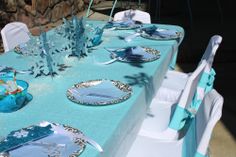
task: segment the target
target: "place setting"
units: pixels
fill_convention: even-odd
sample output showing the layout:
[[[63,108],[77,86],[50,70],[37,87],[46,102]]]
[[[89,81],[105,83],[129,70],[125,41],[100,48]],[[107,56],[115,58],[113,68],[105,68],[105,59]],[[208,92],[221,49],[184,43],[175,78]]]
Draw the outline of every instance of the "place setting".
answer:
[[[146,26],[135,29],[135,32],[130,35],[123,37],[119,37],[127,42],[131,42],[134,38],[141,36],[140,37],[147,39],[160,41],[165,40],[180,40],[182,39],[184,35],[183,33],[176,30],[169,29],[160,27],[155,25],[150,25],[152,26]]]
[[[139,21],[135,20],[133,20],[133,18],[135,15],[135,13],[131,10],[129,11],[124,13],[124,17],[122,19],[113,21],[108,21],[106,25],[105,26],[106,29],[117,30],[131,30],[139,28],[143,26],[143,23]]]
[[[95,149],[102,154],[103,150],[102,147],[96,142],[90,138],[86,136],[83,132],[76,128],[67,125],[43,121],[36,125],[32,125],[15,131],[10,132],[9,134],[0,141],[0,157],[20,157],[25,156],[27,157],[32,156],[32,152],[34,152],[34,157],[75,157],[80,156],[86,148],[87,144],[91,145]]]
[[[143,63],[155,61],[161,57],[161,53],[159,50],[146,46],[127,46],[129,47],[117,48],[104,48],[106,51],[110,53],[110,56],[111,60],[104,62],[96,62],[96,64],[105,65],[107,65],[113,63],[117,61],[127,63]]]
[[[125,19],[127,20],[117,21],[110,21],[105,25],[105,29],[116,30],[130,30],[140,28],[142,25],[142,23],[138,21],[135,21],[131,19]]]
[[[73,102],[84,105],[95,106],[99,106],[117,104],[122,102],[130,98],[132,94],[132,87],[127,84],[120,81],[115,80],[103,79],[100,79],[96,80],[90,80],[82,82],[75,84],[70,88],[66,91],[67,98]]]

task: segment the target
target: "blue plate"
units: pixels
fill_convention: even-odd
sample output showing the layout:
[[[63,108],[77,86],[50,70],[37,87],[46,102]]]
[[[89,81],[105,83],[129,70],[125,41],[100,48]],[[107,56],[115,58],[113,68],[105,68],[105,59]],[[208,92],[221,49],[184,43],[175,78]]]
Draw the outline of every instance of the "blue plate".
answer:
[[[141,24],[138,22],[131,20],[128,20],[124,21],[111,21],[106,24],[105,28],[115,28],[117,30],[125,30],[136,29],[141,27]]]
[[[140,32],[141,36],[141,37],[154,40],[171,40],[180,38],[184,35],[182,33],[175,30],[166,29],[162,28],[159,28],[155,26],[148,26],[150,27],[145,27],[138,30],[136,31]]]
[[[72,101],[80,104],[97,106],[114,104],[122,102],[129,98],[131,96],[132,90],[130,86],[119,81],[109,80],[92,80],[84,82],[83,82],[76,84],[67,90],[67,97]]]
[[[38,125],[28,126],[30,127],[20,129],[20,130],[13,131],[5,138],[0,142],[0,157],[2,153],[10,157],[48,157],[54,156],[67,157],[78,156],[82,153],[85,148],[86,144],[86,140],[84,138],[84,134],[79,130],[68,126],[57,124],[47,122],[43,122]]]
[[[136,46],[132,46],[134,47],[128,47],[116,49],[107,49],[110,53],[111,51],[111,58],[115,59],[115,57],[118,61],[127,62],[148,62],[156,60],[160,58],[160,51],[157,50],[152,48],[146,47]]]

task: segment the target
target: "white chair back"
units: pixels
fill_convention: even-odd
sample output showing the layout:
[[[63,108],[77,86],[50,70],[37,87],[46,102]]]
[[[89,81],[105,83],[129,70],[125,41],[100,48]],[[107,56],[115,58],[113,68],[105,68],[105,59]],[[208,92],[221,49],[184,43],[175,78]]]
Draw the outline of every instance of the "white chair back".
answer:
[[[198,83],[201,78],[202,75],[207,64],[207,63],[204,59],[201,63],[188,79],[188,80],[182,94],[181,95],[177,106],[170,121],[169,128],[170,128],[177,131],[181,129],[184,125],[185,123],[184,119],[185,119],[187,115],[185,115],[187,111],[190,112],[192,112],[191,107],[190,105],[194,103],[193,100],[194,97],[197,91]]]
[[[188,114],[190,106],[192,103],[198,84],[207,63],[206,61],[202,61],[201,63],[188,79],[188,80],[184,89],[180,97],[178,104],[171,104],[177,106],[173,107],[175,106],[169,107],[170,106],[164,107],[156,105],[158,112],[155,111],[155,119],[150,118],[150,120],[145,119],[139,132],[139,135],[154,138],[166,140],[176,140],[180,138],[180,132],[181,134],[183,133],[179,131],[185,126],[185,123],[189,115]],[[170,112],[172,108],[175,108],[172,113]],[[165,123],[161,120],[165,119]]]
[[[202,155],[207,155],[208,146],[210,141],[211,135],[214,127],[221,117],[222,113],[223,103],[223,97],[214,89],[210,91],[204,98],[202,105],[200,106],[196,116],[196,124],[197,148],[197,152]]]
[[[215,36],[212,36],[204,53],[202,57],[201,61],[206,60],[208,64],[206,67],[205,72],[208,73],[210,72],[214,59],[216,52],[219,46],[222,41],[222,37],[218,35],[213,35]]]
[[[19,22],[14,22],[7,24],[1,31],[2,40],[3,40],[4,51],[6,52],[10,50],[15,49],[13,48],[19,44],[27,42],[30,38],[29,35],[29,31],[26,25],[26,24]]]
[[[209,76],[214,77],[215,73],[213,69],[212,70],[212,66],[216,52],[219,46],[222,41],[222,37],[218,35],[213,35],[215,36],[212,36],[205,51],[199,64],[204,60],[208,61],[204,71],[204,76],[201,81],[203,81],[203,85],[200,85],[197,90],[198,90],[198,99],[203,99],[203,98],[208,91],[209,89],[205,89],[206,87],[206,85],[204,84],[206,80],[205,80],[207,76],[207,79],[209,79]],[[210,87],[210,90],[213,88],[213,87]],[[213,86],[213,84],[211,85]]]
[[[127,11],[122,11],[115,14],[114,17],[114,21],[120,21],[125,20],[131,18],[133,20],[148,24],[152,23],[151,22],[151,18],[149,13],[143,11],[137,10],[125,10]]]
[[[207,63],[204,59],[201,63],[191,75],[188,79],[188,80],[181,96],[178,105],[179,103],[179,106],[184,108],[188,107],[187,105],[191,104],[192,101],[196,91],[199,81],[201,78],[203,71],[204,73],[204,68],[206,67]]]

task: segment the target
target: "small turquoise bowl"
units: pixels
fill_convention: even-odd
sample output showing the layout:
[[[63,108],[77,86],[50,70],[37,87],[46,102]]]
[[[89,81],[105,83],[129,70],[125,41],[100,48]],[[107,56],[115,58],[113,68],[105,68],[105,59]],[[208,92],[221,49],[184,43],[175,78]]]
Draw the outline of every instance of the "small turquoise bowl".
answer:
[[[23,107],[28,102],[32,99],[32,96],[27,93],[28,87],[29,86],[28,83],[22,80],[16,80],[16,82],[19,88],[21,88],[22,91],[15,94],[10,94],[5,97],[1,99],[0,100],[0,112],[12,112],[17,110]]]

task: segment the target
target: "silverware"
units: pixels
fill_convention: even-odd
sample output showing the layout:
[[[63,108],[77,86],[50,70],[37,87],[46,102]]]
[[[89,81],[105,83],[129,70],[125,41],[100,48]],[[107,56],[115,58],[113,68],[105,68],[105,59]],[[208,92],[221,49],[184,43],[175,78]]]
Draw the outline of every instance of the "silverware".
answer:
[[[103,152],[103,150],[101,146],[96,142],[90,138],[86,136],[83,136],[83,138],[86,142],[92,146],[101,153]]]
[[[133,34],[132,34],[124,38],[125,41],[128,42],[132,41],[133,39],[141,35],[140,33],[135,33]]]

